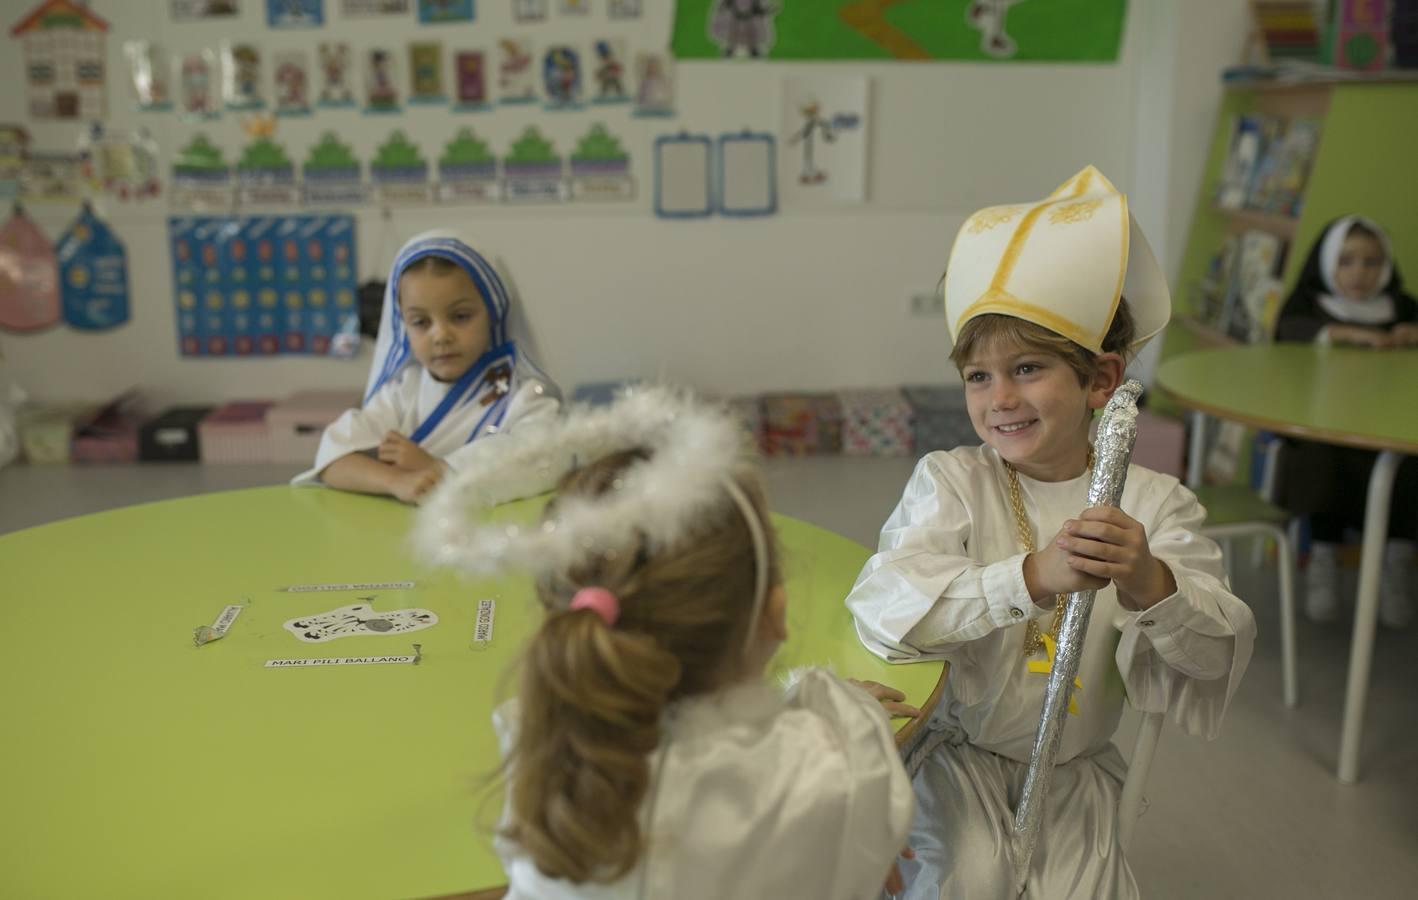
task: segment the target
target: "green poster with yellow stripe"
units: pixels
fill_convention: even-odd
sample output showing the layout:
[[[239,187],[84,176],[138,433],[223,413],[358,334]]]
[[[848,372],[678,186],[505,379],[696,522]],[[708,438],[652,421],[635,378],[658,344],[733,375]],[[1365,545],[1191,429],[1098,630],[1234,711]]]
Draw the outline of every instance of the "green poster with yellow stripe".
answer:
[[[946,60],[1111,62],[1118,57],[1127,0],[678,0],[671,47],[678,59],[761,58],[780,60]]]

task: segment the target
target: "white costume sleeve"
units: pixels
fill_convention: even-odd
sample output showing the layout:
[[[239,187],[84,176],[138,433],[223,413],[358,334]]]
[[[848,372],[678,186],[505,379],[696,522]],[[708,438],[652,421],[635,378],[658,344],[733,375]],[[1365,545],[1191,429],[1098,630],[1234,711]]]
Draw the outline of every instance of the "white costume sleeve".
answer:
[[[968,553],[972,529],[970,514],[950,476],[958,464],[949,454],[931,453],[918,463],[900,501],[881,531],[879,550],[866,564],[846,602],[854,617],[859,637],[870,651],[891,662],[950,659],[954,650],[995,630],[1050,613],[1031,601],[1024,581],[1022,553],[988,565],[977,564]]]
[[[832,887],[834,897],[873,897],[880,891],[889,863],[904,846],[914,812],[913,790],[899,755],[886,711],[870,694],[821,670],[810,670],[802,676],[790,693],[789,706],[810,710],[828,723],[836,745],[821,751],[841,753],[844,777],[835,787],[846,795],[845,814],[841,822],[839,846],[819,858],[830,861],[837,871],[821,880]]]
[[[408,396],[407,373],[404,377],[384,385],[363,407],[347,410],[324,430],[313,467],[292,479],[292,484],[297,486],[316,485],[321,483],[320,475],[329,465],[348,454],[377,448],[387,432],[392,430],[406,433],[408,428],[404,421],[409,407]]]
[[[1163,497],[1153,522],[1147,523],[1151,553],[1170,568],[1178,586],[1177,592],[1145,611],[1134,613],[1120,610],[1122,637],[1116,652],[1117,667],[1124,677],[1131,705],[1144,712],[1170,711],[1173,722],[1187,733],[1212,738],[1217,736],[1226,708],[1248,664],[1257,630],[1250,608],[1229,591],[1218,545],[1198,533],[1206,513],[1190,490],[1172,480],[1170,493]]]

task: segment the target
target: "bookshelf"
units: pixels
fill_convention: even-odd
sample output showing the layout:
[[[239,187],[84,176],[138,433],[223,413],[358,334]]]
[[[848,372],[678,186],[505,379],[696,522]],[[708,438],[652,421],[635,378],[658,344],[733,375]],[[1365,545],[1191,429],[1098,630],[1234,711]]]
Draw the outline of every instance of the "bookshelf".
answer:
[[[1385,72],[1378,75],[1309,82],[1264,82],[1226,86],[1209,141],[1209,150],[1176,282],[1173,286],[1174,324],[1163,336],[1162,359],[1185,352],[1239,343],[1203,317],[1197,301],[1207,283],[1213,257],[1228,236],[1256,230],[1275,235],[1289,245],[1278,277],[1288,294],[1311,247],[1327,223],[1342,215],[1360,212],[1383,224],[1390,234],[1398,266],[1411,281],[1418,272],[1418,204],[1414,190],[1418,172],[1418,72]],[[1220,206],[1217,201],[1237,116],[1250,114],[1319,120],[1319,138],[1295,217]],[[1150,399],[1154,411],[1179,417],[1183,411],[1161,393]],[[1249,453],[1242,452],[1240,478],[1244,478]]]

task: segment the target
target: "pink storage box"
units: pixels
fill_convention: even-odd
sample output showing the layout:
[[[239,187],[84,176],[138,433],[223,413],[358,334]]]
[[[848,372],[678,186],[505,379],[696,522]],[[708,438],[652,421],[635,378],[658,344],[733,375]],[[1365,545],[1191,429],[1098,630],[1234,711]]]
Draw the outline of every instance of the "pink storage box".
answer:
[[[842,447],[844,454],[858,456],[912,456],[914,446],[913,434],[914,417],[912,408],[900,391],[895,389],[846,390],[839,393],[842,416]]]
[[[1146,410],[1139,410],[1137,422],[1137,437],[1131,461],[1140,466],[1182,479],[1185,473],[1184,460],[1186,437],[1184,423],[1179,420],[1151,413]],[[1092,424],[1092,432],[1095,436],[1099,420],[1096,416]]]
[[[347,390],[312,390],[299,392],[271,407],[266,413],[266,422],[270,431],[273,462],[284,464],[313,464],[324,429],[347,410],[361,406],[361,394]]]
[[[273,459],[271,433],[265,417],[275,402],[268,400],[230,401],[216,408],[199,423],[198,430],[202,463],[229,464],[271,463]]]
[[[782,456],[827,455],[840,453],[842,444],[841,405],[835,396],[823,394],[771,394],[763,396],[762,403],[764,452],[769,455]]]
[[[138,462],[140,429],[148,418],[142,411],[142,405],[135,392],[129,392],[98,408],[75,423],[70,449],[70,460],[74,463],[134,463]]]

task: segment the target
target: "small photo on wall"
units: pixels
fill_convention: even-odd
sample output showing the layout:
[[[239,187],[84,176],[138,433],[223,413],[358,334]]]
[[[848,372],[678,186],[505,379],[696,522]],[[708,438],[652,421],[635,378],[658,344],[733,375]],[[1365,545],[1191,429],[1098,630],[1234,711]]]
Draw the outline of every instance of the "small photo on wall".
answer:
[[[130,83],[139,109],[147,111],[169,110],[172,106],[172,98],[169,87],[171,63],[163,48],[148,41],[139,40],[126,42],[123,49],[128,62]]]
[[[512,0],[513,17],[516,22],[537,22],[545,20],[548,15],[548,8],[549,0]]]
[[[409,13],[411,9],[411,0],[341,0],[341,7],[343,18],[355,18],[381,16],[404,15]]]
[[[387,48],[372,48],[367,52],[365,77],[366,93],[366,112],[379,113],[392,113],[399,111],[399,96],[395,71],[395,52]]]
[[[421,24],[442,24],[472,21],[475,17],[475,9],[474,0],[419,0],[418,4],[419,20]]]
[[[533,47],[530,41],[512,38],[502,38],[498,45],[498,80],[499,98],[502,103],[531,103],[537,99],[536,69],[534,64]]]
[[[170,0],[171,19],[176,22],[186,22],[235,17],[240,15],[239,0]]]
[[[268,26],[273,29],[294,28],[314,28],[324,25],[324,0],[266,0],[267,18]]]
[[[608,0],[609,6],[609,16],[613,19],[624,19],[639,18],[642,11],[642,0]]]
[[[591,0],[560,0],[560,10],[563,15],[574,16],[581,16],[588,15],[590,11]]]

